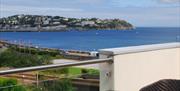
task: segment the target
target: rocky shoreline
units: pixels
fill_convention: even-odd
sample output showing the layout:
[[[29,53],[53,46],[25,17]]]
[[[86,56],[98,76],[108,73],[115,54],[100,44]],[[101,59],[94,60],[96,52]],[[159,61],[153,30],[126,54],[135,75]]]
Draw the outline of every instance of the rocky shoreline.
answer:
[[[130,31],[136,28],[130,28],[116,29],[109,29],[111,28],[103,29],[90,29],[76,28],[71,28],[57,29],[51,28],[53,29],[45,29],[45,28],[41,30],[36,29],[38,28],[33,27],[32,28],[28,28],[14,29],[10,28],[12,29],[0,29],[0,32],[61,32],[74,30],[72,31],[84,31],[97,30],[101,30],[99,31],[104,30],[113,30],[124,31],[125,29],[125,31],[129,30]]]

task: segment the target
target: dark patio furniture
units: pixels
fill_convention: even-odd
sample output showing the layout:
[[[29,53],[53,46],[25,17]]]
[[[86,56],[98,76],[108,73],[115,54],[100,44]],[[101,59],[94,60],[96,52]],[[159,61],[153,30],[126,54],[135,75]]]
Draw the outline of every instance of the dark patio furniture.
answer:
[[[142,89],[139,90],[142,91],[180,91],[180,80],[165,79],[164,80],[160,80],[147,86],[142,88]]]

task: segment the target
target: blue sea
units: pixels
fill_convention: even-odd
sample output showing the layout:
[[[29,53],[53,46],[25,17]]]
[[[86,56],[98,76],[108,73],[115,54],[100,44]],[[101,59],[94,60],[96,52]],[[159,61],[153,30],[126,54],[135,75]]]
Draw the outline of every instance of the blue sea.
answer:
[[[63,49],[68,50],[74,50],[91,51],[95,51],[99,49],[109,48],[120,47],[134,46],[139,45],[152,44],[161,43],[176,42],[180,42],[180,28],[137,28],[135,29],[130,31],[108,30],[97,30],[81,31],[77,31],[57,32],[0,32],[0,39],[7,40],[11,42],[16,42],[16,43],[20,41],[26,44],[30,44],[31,43],[35,46]]]

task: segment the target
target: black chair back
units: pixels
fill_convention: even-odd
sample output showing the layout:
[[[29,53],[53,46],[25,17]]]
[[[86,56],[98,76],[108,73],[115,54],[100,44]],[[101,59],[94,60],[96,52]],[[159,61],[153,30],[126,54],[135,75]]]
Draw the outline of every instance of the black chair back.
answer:
[[[180,80],[165,79],[163,80],[159,80],[159,81],[154,83],[142,88],[142,89],[139,90],[142,91],[180,91]]]

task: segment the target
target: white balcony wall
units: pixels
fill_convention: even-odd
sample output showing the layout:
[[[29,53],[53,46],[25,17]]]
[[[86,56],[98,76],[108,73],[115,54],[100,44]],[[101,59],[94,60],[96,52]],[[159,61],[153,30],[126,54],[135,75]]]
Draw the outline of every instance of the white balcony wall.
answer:
[[[113,57],[113,63],[106,63],[100,64],[101,71],[100,78],[100,91],[138,91],[143,87],[159,80],[164,79],[179,79],[180,81],[180,43],[170,43],[166,44],[146,45],[142,46],[128,47],[120,48],[104,49],[100,50],[100,57],[102,58],[109,57]]]

